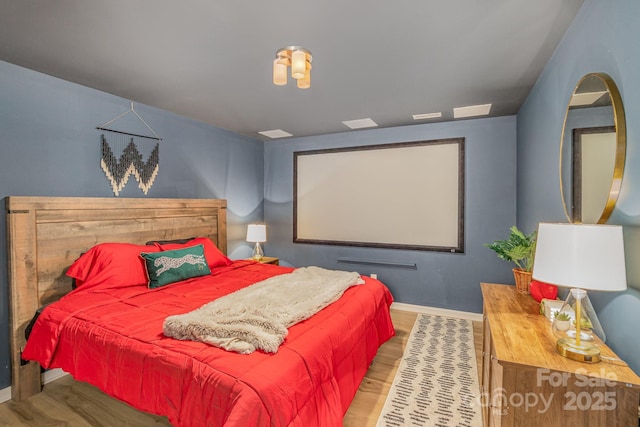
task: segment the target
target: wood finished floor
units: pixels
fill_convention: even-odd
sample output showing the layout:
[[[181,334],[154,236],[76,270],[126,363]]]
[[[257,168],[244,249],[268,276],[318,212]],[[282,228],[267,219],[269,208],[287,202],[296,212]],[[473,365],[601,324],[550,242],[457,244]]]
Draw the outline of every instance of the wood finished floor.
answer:
[[[18,403],[11,401],[0,404],[0,426],[23,427],[55,427],[59,426],[80,427],[96,427],[129,426],[133,427],[152,426],[171,426],[166,418],[153,415],[138,411],[123,403],[107,396],[94,387],[87,384],[74,381],[69,375],[45,385],[43,392],[23,402]],[[344,427],[365,427],[374,426],[384,403],[417,315],[416,313],[391,309],[392,317],[397,335],[381,346],[356,395],[343,420]],[[482,338],[482,322],[473,322],[475,347],[479,373],[481,364]]]

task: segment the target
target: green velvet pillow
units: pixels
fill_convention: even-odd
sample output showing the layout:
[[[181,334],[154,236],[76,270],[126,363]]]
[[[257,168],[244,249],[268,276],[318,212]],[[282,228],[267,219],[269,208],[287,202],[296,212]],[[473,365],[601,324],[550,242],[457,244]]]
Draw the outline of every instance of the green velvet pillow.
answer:
[[[204,255],[204,246],[201,244],[190,247],[180,249],[148,253],[144,252],[140,254],[145,263],[148,280],[148,288],[155,288],[191,278],[210,274],[211,273]]]

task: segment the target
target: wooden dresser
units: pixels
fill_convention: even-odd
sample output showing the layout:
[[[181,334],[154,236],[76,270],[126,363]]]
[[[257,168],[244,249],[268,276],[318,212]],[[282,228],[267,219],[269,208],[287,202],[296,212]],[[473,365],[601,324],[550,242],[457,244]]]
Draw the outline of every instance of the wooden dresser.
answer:
[[[638,405],[640,401],[640,378],[623,362],[602,362],[590,364],[573,361],[559,355],[554,347],[556,341],[547,318],[539,313],[539,304],[528,295],[519,294],[514,286],[482,283],[481,287],[484,300],[483,332],[484,336],[481,390],[484,422],[484,426],[638,426]],[[608,347],[601,347],[602,356],[618,358]]]

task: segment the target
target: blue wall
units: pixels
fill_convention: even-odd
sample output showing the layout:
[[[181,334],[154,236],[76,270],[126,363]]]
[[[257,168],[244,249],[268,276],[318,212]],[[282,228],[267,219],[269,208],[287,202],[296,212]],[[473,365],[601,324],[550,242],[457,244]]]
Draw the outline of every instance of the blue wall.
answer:
[[[516,222],[516,117],[492,118],[349,132],[269,142],[265,144],[265,220],[269,228],[268,254],[280,257],[283,263],[299,266],[312,264],[330,268],[355,270],[367,275],[375,272],[390,289],[398,302],[476,312],[482,312],[482,299],[479,286],[481,281],[513,284],[512,265],[498,259],[493,252],[482,245],[507,236],[509,227]],[[465,254],[460,254],[292,243],[293,229],[293,151],[449,138],[465,136],[466,166],[465,212]],[[340,257],[355,259],[417,264],[417,270],[338,263]],[[381,194],[379,200],[372,200],[361,208],[365,216],[367,209],[376,209],[376,204],[385,203],[385,195]],[[420,195],[420,183],[413,187],[399,190]]]
[[[640,69],[640,26],[640,3],[636,0],[586,0],[517,116],[518,150],[518,225],[527,229],[534,228],[539,221],[567,221],[562,208],[558,179],[558,153],[565,110],[574,87],[583,75],[592,72],[604,72],[611,75],[620,90],[626,112],[628,145],[625,171],[620,197],[609,223],[624,225],[628,282],[631,287],[640,287],[640,276],[637,265],[640,254],[640,157],[640,81],[637,74]],[[636,372],[640,372],[640,293],[633,288],[623,293],[605,294],[592,294],[592,300],[607,335],[607,342]]]
[[[6,63],[0,61],[0,199],[10,195],[113,197],[109,183],[100,167],[100,133],[94,128],[131,108],[127,100]],[[159,150],[160,163],[158,176],[146,197],[224,198],[228,200],[229,255],[238,258],[249,256],[252,250],[244,240],[247,222],[263,219],[263,143],[169,113],[142,105],[136,105],[135,109],[163,140]],[[10,385],[7,273],[0,275],[0,389]],[[145,197],[132,175],[119,197]],[[0,270],[6,273],[6,231],[4,225],[0,229]]]
[[[597,71],[609,73],[618,84],[626,107],[628,142],[626,169],[620,200],[609,223],[624,224],[630,285],[640,287],[640,263],[633,262],[640,254],[640,192],[634,191],[640,180],[640,121],[640,85],[639,2],[635,0],[587,0],[517,116],[367,130],[263,143],[143,105],[136,105],[136,110],[164,140],[160,147],[160,172],[147,197],[227,198],[229,203],[229,253],[234,259],[250,255],[250,247],[244,242],[245,224],[263,218],[269,227],[269,242],[265,246],[266,254],[281,257],[282,263],[296,266],[314,264],[330,268],[349,268],[368,274],[375,272],[389,286],[398,302],[480,312],[482,300],[478,284],[482,281],[513,284],[510,264],[500,260],[483,244],[506,236],[510,225],[515,224],[528,233],[541,221],[565,221],[558,183],[558,153],[565,109],[574,86],[584,74]],[[465,254],[457,254],[298,244],[292,244],[293,151],[447,138],[466,137]],[[87,196],[108,197],[114,195],[99,165],[99,134],[94,127],[128,110],[130,101],[2,62],[0,66],[0,198],[10,195]],[[608,336],[608,343],[640,373],[640,340],[636,329],[640,321],[640,292],[633,289],[614,295],[594,295],[593,299]],[[0,280],[0,388],[9,386],[8,315],[6,274]],[[338,264],[338,257],[416,263],[417,270]],[[6,229],[0,226],[0,269],[6,271]],[[132,176],[120,197],[144,197]],[[385,203],[383,194],[378,201],[372,200],[364,209],[375,209],[376,203]],[[418,187],[405,190],[420,192]]]

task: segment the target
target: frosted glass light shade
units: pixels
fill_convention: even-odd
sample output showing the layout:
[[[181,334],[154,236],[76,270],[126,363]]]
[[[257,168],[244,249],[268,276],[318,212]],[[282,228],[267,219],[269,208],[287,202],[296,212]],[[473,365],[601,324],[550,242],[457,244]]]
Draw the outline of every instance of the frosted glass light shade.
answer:
[[[310,65],[308,64],[304,75],[303,77],[297,80],[297,87],[302,89],[306,89],[310,87],[311,82],[310,71]]]
[[[536,280],[559,286],[604,291],[623,291],[627,289],[626,272],[622,227],[617,225],[548,223],[540,223],[538,228],[536,248],[532,277]]]
[[[299,50],[292,52],[292,60],[291,71],[292,77],[296,79],[300,79],[304,77],[306,69],[306,55],[304,51]]]
[[[273,83],[276,85],[287,85],[287,67],[286,62],[281,59],[275,58],[273,65]]]

